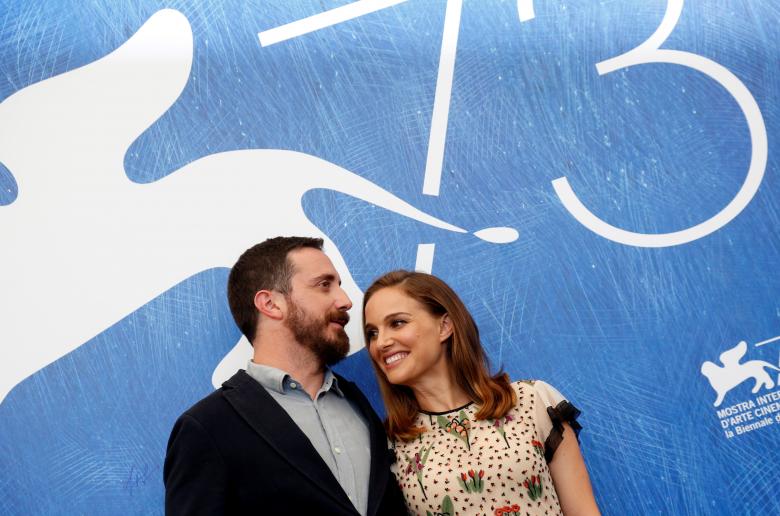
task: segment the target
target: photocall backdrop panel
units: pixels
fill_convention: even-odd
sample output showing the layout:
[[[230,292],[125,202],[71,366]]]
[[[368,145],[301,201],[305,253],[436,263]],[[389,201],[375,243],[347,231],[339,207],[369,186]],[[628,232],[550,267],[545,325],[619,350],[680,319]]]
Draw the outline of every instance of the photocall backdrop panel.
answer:
[[[431,271],[453,285],[474,314],[494,370],[502,368],[515,379],[544,379],[582,408],[581,444],[599,504],[606,514],[768,514],[780,512],[775,464],[780,463],[780,303],[777,160],[779,8],[774,3],[742,0],[500,1],[151,1],[128,2],[0,1],[0,300],[0,514],[162,514],[162,466],[168,434],[177,416],[244,364],[252,351],[232,322],[224,294],[229,267],[244,249],[273,235],[321,235],[356,307],[373,278],[395,267]],[[381,413],[381,401],[363,343],[359,310],[352,309],[351,355],[336,369],[358,383]]]

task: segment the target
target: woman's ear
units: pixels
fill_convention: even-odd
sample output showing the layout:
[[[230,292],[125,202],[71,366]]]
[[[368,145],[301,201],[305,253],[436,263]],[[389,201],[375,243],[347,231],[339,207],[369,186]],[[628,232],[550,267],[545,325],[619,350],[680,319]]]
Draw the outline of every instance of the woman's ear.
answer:
[[[260,313],[272,319],[281,320],[283,316],[283,311],[279,304],[284,302],[279,299],[280,296],[268,290],[261,290],[256,293],[254,299],[254,306]]]
[[[449,315],[445,313],[442,317],[440,321],[440,342],[444,342],[452,336],[453,332],[452,322]]]

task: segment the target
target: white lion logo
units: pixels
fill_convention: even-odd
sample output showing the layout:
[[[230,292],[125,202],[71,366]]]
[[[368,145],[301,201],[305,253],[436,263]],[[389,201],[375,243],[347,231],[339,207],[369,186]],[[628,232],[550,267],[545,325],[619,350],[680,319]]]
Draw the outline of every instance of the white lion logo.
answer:
[[[763,387],[769,389],[774,388],[775,384],[766,369],[780,370],[779,368],[765,361],[755,360],[739,363],[746,353],[748,344],[742,340],[734,347],[722,353],[719,358],[724,367],[721,367],[710,361],[705,361],[701,367],[701,372],[709,381],[717,396],[714,407],[720,406],[726,394],[732,389],[747,380],[752,379],[756,382],[751,392],[756,393]]]

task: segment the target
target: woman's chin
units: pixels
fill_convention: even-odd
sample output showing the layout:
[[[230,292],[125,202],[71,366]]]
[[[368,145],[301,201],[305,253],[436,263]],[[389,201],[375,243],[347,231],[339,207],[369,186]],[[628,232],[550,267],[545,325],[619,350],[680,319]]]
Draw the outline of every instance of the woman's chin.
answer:
[[[413,382],[414,378],[409,372],[399,368],[400,369],[386,370],[385,375],[387,379],[390,384],[410,387]]]
[[[403,382],[403,378],[396,376],[398,375],[389,374],[388,375],[386,371],[385,376],[388,382],[393,385],[405,385]]]
[[[399,371],[395,368],[391,368],[389,369],[385,368],[384,371],[385,376],[389,383],[396,385],[404,385],[405,374],[399,374]]]

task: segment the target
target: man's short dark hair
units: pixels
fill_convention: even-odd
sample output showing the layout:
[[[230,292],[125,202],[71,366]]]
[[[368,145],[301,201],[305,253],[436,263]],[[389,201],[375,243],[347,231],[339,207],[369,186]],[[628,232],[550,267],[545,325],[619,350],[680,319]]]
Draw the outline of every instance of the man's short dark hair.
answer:
[[[273,290],[285,294],[289,294],[291,279],[295,269],[288,257],[290,252],[302,248],[313,248],[322,251],[323,243],[322,238],[300,237],[275,237],[255,245],[244,252],[230,271],[227,290],[229,305],[234,319],[242,333],[246,336],[250,343],[254,341],[258,320],[258,312],[254,304],[254,295],[261,290]]]

